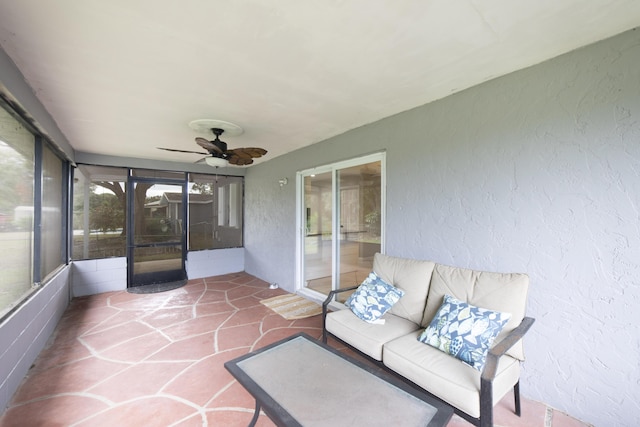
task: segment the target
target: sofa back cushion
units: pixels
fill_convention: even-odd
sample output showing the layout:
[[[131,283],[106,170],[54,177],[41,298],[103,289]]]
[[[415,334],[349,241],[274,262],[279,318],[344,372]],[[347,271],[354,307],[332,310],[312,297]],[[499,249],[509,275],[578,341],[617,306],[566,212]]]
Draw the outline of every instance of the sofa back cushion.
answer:
[[[401,289],[405,294],[398,302],[393,305],[389,312],[395,315],[408,320],[418,325],[421,324],[425,308],[432,273],[435,266],[434,262],[395,257],[376,253],[374,256],[373,271],[377,274],[386,282]]]
[[[424,327],[428,326],[443,302],[445,294],[449,294],[460,300],[479,307],[511,314],[511,318],[495,341],[496,344],[507,334],[520,324],[525,315],[529,278],[526,274],[516,273],[498,273],[478,271],[436,264],[433,272],[426,306],[421,324]],[[524,361],[524,354],[521,341],[510,349],[507,354]]]

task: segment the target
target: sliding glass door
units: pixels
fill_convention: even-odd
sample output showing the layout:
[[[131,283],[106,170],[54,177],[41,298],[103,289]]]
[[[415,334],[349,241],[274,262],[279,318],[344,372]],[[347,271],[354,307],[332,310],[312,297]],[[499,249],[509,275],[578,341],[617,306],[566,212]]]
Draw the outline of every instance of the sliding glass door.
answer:
[[[384,155],[378,154],[362,158],[301,172],[298,180],[299,192],[300,254],[299,277],[300,287],[306,291],[326,296],[330,290],[358,285],[372,269],[373,255],[382,250],[383,238],[384,187],[383,183]],[[339,299],[344,301],[346,294]]]
[[[304,286],[324,294],[328,293],[332,288],[333,254],[332,250],[334,229],[333,224],[333,178],[333,173],[330,171],[303,176],[304,199],[304,225],[303,250]]]

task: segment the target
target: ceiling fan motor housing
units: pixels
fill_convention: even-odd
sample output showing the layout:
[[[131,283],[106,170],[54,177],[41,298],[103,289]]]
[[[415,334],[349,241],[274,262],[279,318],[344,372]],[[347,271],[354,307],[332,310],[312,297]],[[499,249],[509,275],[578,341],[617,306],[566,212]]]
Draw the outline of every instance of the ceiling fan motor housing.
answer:
[[[219,153],[211,152],[211,154],[217,157],[224,158],[227,150],[227,143],[219,139],[220,135],[224,132],[224,130],[219,128],[212,128],[212,132],[215,134],[216,138],[212,141],[210,142],[212,143],[218,147],[222,153]]]
[[[227,148],[227,144],[224,142],[217,139],[213,141],[210,142],[212,143],[218,147],[220,149],[221,153],[217,153],[214,151],[210,151],[211,154],[214,155],[218,154],[220,157],[224,154],[226,154]]]

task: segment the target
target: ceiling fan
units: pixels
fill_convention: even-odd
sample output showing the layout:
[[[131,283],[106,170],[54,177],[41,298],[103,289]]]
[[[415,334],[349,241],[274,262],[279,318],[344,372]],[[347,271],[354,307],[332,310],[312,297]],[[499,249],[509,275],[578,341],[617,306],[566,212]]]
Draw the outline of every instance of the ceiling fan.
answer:
[[[228,149],[225,142],[220,140],[220,136],[226,131],[221,127],[213,127],[211,130],[215,136],[215,139],[211,141],[201,137],[195,137],[196,143],[207,151],[207,153],[196,151],[184,150],[158,147],[159,149],[169,151],[176,152],[200,154],[204,154],[209,156],[201,160],[212,166],[226,166],[225,162],[234,165],[241,166],[253,164],[253,159],[261,157],[268,152],[266,149],[254,147],[249,147],[233,149]]]

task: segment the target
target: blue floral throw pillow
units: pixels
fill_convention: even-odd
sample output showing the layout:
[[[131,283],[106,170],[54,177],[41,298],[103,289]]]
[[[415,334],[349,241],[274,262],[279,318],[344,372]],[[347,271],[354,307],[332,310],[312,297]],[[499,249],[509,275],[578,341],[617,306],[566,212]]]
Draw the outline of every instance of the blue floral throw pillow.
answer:
[[[353,313],[361,319],[368,322],[374,322],[384,315],[404,294],[404,291],[393,286],[382,280],[375,272],[371,272],[358,288],[347,300],[344,304],[351,309]]]
[[[477,307],[459,300],[449,295],[445,295],[443,303],[429,325],[419,336],[418,340],[441,350],[461,360],[479,371],[483,370],[486,360],[486,356],[495,339],[511,317],[510,314]]]

